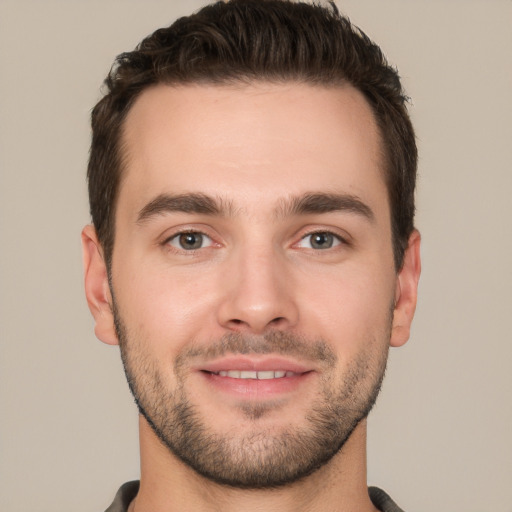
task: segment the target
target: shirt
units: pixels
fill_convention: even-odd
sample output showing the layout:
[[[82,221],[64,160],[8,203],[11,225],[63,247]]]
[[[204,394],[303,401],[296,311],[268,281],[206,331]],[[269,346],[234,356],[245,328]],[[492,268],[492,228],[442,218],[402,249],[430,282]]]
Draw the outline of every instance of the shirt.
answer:
[[[105,512],[127,512],[128,506],[137,494],[139,487],[139,481],[133,481],[123,484],[117,493],[112,504],[107,508]],[[369,495],[372,502],[381,512],[404,512],[384,491],[376,487],[368,487]]]

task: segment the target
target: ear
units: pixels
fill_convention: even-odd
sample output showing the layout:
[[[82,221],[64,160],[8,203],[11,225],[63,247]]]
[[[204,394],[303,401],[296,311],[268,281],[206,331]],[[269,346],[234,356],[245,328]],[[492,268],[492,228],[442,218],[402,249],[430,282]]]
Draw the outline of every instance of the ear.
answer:
[[[85,292],[89,308],[95,320],[95,333],[96,337],[105,343],[113,345],[119,344],[115,330],[112,309],[112,298],[108,281],[108,277],[107,270],[101,246],[98,240],[95,229],[92,225],[88,225],[83,229],[81,237],[82,241],[83,260],[84,270]]]
[[[395,295],[395,304],[390,345],[394,347],[400,347],[408,341],[410,334],[410,328],[416,307],[417,297],[418,283],[421,271],[420,243],[421,239],[419,232],[415,229],[409,238],[408,245],[404,255],[403,265],[397,277]]]

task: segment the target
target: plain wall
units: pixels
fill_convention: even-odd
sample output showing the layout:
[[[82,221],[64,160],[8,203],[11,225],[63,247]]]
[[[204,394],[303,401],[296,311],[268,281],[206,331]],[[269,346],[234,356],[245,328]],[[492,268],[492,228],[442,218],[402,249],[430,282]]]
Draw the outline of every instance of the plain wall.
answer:
[[[369,421],[369,482],[385,488],[405,510],[420,512],[511,512],[512,456],[512,206],[512,2],[508,0],[340,0],[337,5],[382,46],[390,61],[398,67],[412,101],[411,114],[417,130],[420,157],[417,224],[423,235],[423,271],[418,308],[411,340],[404,348],[393,350],[382,395]],[[117,349],[97,342],[82,290],[80,230],[88,220],[85,173],[89,141],[89,111],[100,96],[99,87],[116,54],[134,47],[144,35],[201,5],[200,1],[139,0],[47,1],[0,0],[0,149],[1,307],[0,330],[0,510],[7,512],[105,510],[121,482],[138,477],[137,414],[124,379]]]

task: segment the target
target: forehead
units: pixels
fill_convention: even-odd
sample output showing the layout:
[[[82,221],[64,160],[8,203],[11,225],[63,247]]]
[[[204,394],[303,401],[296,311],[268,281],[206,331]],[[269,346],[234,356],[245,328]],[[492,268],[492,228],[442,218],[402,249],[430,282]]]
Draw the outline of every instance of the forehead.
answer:
[[[137,100],[126,118],[123,135],[124,166],[118,207],[130,207],[134,212],[158,194],[199,192],[215,196],[226,196],[247,206],[266,204],[278,195],[299,194],[317,190],[348,193],[363,197],[369,194],[386,194],[382,166],[380,138],[371,108],[360,92],[350,86],[328,87],[291,83],[279,84],[257,83],[250,85],[194,85],[176,86],[158,85],[145,91]]]

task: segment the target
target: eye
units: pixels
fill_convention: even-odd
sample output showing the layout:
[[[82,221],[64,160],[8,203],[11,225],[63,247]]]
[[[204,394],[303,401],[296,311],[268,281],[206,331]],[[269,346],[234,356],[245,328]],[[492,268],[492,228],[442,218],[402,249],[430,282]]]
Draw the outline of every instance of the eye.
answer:
[[[184,232],[176,235],[169,239],[167,243],[172,246],[178,249],[188,251],[196,250],[204,248],[209,247],[213,244],[211,238],[204,234],[199,232]]]
[[[311,233],[302,238],[297,247],[319,250],[323,250],[332,248],[341,244],[341,239],[336,235],[332,233],[328,232],[314,232],[316,233]]]

